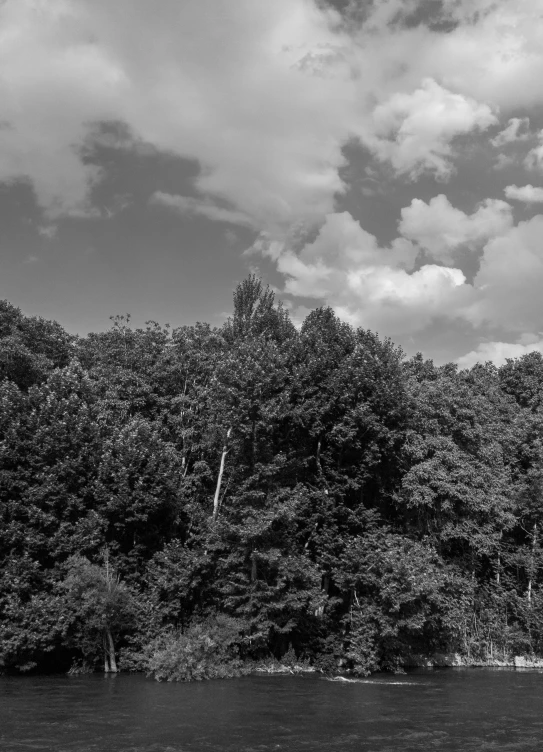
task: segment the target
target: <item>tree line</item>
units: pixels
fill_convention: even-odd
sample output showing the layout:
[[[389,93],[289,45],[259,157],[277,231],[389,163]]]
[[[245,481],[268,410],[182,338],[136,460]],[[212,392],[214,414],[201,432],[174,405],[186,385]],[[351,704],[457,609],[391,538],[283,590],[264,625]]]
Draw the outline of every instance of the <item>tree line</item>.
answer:
[[[289,658],[325,671],[350,670],[362,674],[384,669],[398,670],[413,657],[457,651],[467,662],[543,654],[542,526],[543,520],[543,357],[535,352],[497,368],[490,363],[459,371],[453,363],[438,367],[420,355],[409,358],[389,340],[341,322],[329,307],[312,310],[298,330],[260,279],[250,275],[234,292],[233,314],[221,328],[199,323],[174,329],[149,321],[144,328],[132,328],[129,315],[114,317],[109,331],[73,338],[57,323],[26,316],[6,301],[0,303],[0,670],[142,669],[160,678],[181,679],[233,675],[261,661]]]

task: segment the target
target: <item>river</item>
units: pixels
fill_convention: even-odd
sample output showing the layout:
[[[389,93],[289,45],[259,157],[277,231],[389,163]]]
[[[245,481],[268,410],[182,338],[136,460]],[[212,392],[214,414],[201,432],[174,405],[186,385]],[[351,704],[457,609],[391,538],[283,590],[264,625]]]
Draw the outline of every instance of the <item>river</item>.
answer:
[[[483,669],[446,669],[434,671],[419,671],[398,677],[385,675],[354,683],[328,681],[311,674],[303,677],[261,676],[187,684],[158,683],[140,676],[74,676],[0,677],[0,752],[46,751],[67,752],[192,752],[222,750],[234,752],[333,751],[410,752],[455,750],[484,752],[543,750],[543,672]]]

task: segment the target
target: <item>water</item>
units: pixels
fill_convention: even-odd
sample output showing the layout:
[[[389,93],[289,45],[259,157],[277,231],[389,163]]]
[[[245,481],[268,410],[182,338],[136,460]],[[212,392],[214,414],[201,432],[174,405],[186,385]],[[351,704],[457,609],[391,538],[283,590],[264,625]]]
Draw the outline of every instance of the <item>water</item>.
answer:
[[[64,752],[192,752],[222,750],[234,752],[333,751],[408,752],[461,750],[467,752],[478,750],[518,752],[543,749],[543,672],[481,669],[417,672],[401,677],[385,676],[359,683],[331,682],[315,676],[297,677],[269,676],[186,684],[157,683],[139,676],[24,677],[18,678],[0,677],[0,752],[49,751]]]

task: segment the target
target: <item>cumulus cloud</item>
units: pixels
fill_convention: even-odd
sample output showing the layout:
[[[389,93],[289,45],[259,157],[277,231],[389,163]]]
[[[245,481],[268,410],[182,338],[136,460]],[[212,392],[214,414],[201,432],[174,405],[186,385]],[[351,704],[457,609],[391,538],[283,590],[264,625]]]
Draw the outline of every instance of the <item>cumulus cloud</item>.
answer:
[[[453,170],[451,141],[457,136],[476,130],[484,130],[498,121],[488,104],[482,104],[461,94],[448,91],[431,78],[423,80],[421,87],[411,93],[395,93],[385,102],[377,106],[373,113],[377,139],[374,148],[379,158],[389,160],[399,173],[409,173],[413,178],[425,171],[433,172],[442,179],[448,177]]]
[[[513,227],[509,205],[488,199],[470,216],[456,210],[441,196],[438,201],[413,203],[404,211],[400,229],[404,233],[387,247],[381,247],[374,236],[365,231],[348,212],[329,214],[316,239],[296,253],[287,245],[276,242],[261,246],[259,252],[267,252],[285,278],[285,291],[292,295],[312,298],[331,304],[338,314],[354,324],[375,329],[392,336],[420,332],[436,319],[464,321],[476,328],[493,327],[508,333],[520,333],[537,330],[543,317],[543,247],[540,240],[543,235],[543,215],[537,215]],[[483,242],[479,269],[470,284],[461,269],[435,264],[420,264],[418,243],[431,249],[437,256],[449,253],[460,239],[469,242]],[[439,218],[443,218],[444,241],[439,236]],[[533,345],[532,341],[520,341],[522,345]]]
[[[507,359],[521,357],[532,352],[539,352],[543,353],[543,339],[538,339],[535,341],[527,344],[496,341],[485,342],[480,344],[477,348],[460,357],[456,361],[461,368],[470,368],[479,363],[493,362],[495,365],[500,366],[506,363]]]
[[[384,248],[348,214],[339,212],[337,199],[345,189],[345,144],[358,139],[375,158],[402,177],[448,179],[455,171],[455,158],[474,137],[501,123],[492,143],[498,150],[528,139],[526,110],[542,105],[543,47],[542,0],[522,0],[512,3],[483,0],[442,0],[442,15],[452,23],[446,35],[424,24],[401,23],[425,4],[397,0],[368,4],[365,23],[357,27],[339,24],[339,14],[312,0],[238,0],[231,4],[216,0],[47,0],[1,0],[0,11],[0,182],[29,181],[44,212],[43,227],[63,216],[92,216],[93,189],[104,174],[91,163],[98,122],[122,122],[134,140],[124,139],[123,148],[145,143],[158,152],[196,161],[200,167],[192,196],[175,194],[175,187],[158,185],[152,201],[182,213],[266,231],[260,246],[285,277],[287,291],[330,303],[352,321],[393,333],[420,330],[436,317],[461,318],[479,327],[490,321],[512,333],[533,329],[543,313],[539,303],[543,264],[538,244],[543,226],[537,217],[514,228],[507,203],[488,199],[467,214],[453,207],[445,196],[413,201],[402,212],[399,238]],[[482,253],[481,268],[470,285],[461,269],[448,267],[462,246]],[[530,170],[543,168],[543,136],[535,137],[524,163]],[[316,239],[296,252],[292,228],[322,227]],[[540,188],[508,186],[506,196],[515,198],[538,195]],[[419,247],[436,263],[416,266]]]
[[[168,193],[157,191],[151,197],[150,202],[154,204],[160,205],[177,210],[179,213],[187,215],[198,215],[203,216],[213,221],[224,222],[232,224],[251,225],[251,218],[242,212],[218,206],[208,198],[200,199],[178,195],[173,195]]]
[[[479,246],[489,238],[502,234],[513,225],[511,207],[504,201],[488,199],[482,202],[473,214],[469,215],[452,206],[445,194],[439,194],[428,203],[414,198],[410,206],[402,209],[399,229],[402,235],[419,244],[432,258],[448,263],[452,261],[455,251],[461,247],[466,246],[473,249]]]
[[[540,240],[543,235],[543,215],[536,215],[530,219],[522,222],[503,234],[490,240],[484,248],[479,270],[474,278],[473,284],[478,293],[479,298],[465,313],[466,319],[477,325],[489,323],[510,332],[520,332],[531,331],[538,328],[543,317],[543,299],[541,295],[543,284],[543,247]]]
[[[56,237],[58,233],[58,229],[57,225],[53,224],[49,224],[47,225],[42,225],[38,226],[37,230],[39,235],[47,239],[48,240],[52,240]]]
[[[108,120],[116,110],[115,95],[122,83],[123,74],[105,50],[98,51],[76,19],[76,9],[71,3],[52,0],[50,5],[9,0],[0,6],[0,66],[3,72],[0,82],[0,179],[6,183],[20,178],[30,180],[40,203],[50,217],[66,214],[81,216],[89,212],[88,196],[90,188],[101,177],[97,167],[84,163],[80,151],[88,131],[86,121]]]
[[[496,148],[500,148],[508,144],[526,140],[530,138],[530,133],[529,129],[530,125],[529,117],[523,118],[511,118],[508,122],[507,126],[492,139],[490,143]]]
[[[271,228],[304,218],[320,216],[333,208],[334,195],[344,188],[337,170],[345,163],[341,150],[353,123],[352,81],[342,73],[342,61],[333,62],[334,75],[328,77],[317,69],[331,67],[328,58],[337,36],[328,26],[332,11],[325,13],[308,0],[278,0],[272,4],[245,0],[225,6],[215,0],[162,0],[152,9],[145,0],[95,0],[35,2],[31,0],[7,0],[0,5],[0,62],[3,72],[0,89],[0,181],[31,180],[39,202],[51,216],[84,213],[93,184],[102,176],[83,154],[96,122],[123,121],[136,137],[171,155],[197,159],[202,169],[195,186],[201,193],[225,200],[250,216],[263,227]],[[314,66],[304,65],[309,52],[313,52]]]
[[[543,26],[541,22],[542,0],[522,0],[512,3],[489,0],[445,0],[444,4],[455,18],[457,25],[454,30],[438,38],[434,36],[430,42],[424,41],[415,53],[414,67],[433,68],[435,77],[442,81],[443,85],[472,97],[478,101],[489,102],[507,114],[515,115],[515,109],[535,107],[541,103],[542,95],[540,81],[543,76]]]
[[[541,171],[543,168],[543,130],[537,134],[538,144],[528,151],[524,160],[524,165],[527,170],[537,170]]]
[[[0,6],[0,62],[3,72],[0,88],[0,182],[24,178],[32,181],[39,203],[51,216],[88,212],[89,195],[102,174],[82,154],[95,122],[121,121],[141,140],[164,152],[198,161],[202,169],[194,187],[201,194],[246,213],[258,227],[281,234],[291,222],[312,222],[335,210],[335,196],[345,190],[340,171],[346,161],[341,148],[353,137],[358,138],[397,171],[414,176],[426,170],[445,178],[452,170],[457,136],[485,129],[495,122],[496,107],[521,105],[542,92],[535,85],[542,57],[533,2],[516,3],[514,11],[501,5],[481,8],[479,2],[444,4],[459,25],[446,36],[422,26],[410,29],[392,23],[402,3],[378,3],[369,9],[369,22],[356,32],[338,25],[338,14],[311,0],[277,0],[273,3],[243,0],[225,5],[217,0],[160,0],[152,6],[145,0],[48,0],[4,0]],[[484,10],[476,19],[465,8]]]
[[[543,203],[543,187],[535,187],[530,184],[520,187],[513,185],[506,186],[504,190],[507,198],[520,201],[526,203]]]
[[[406,238],[397,238],[389,247],[380,247],[375,237],[363,229],[348,212],[329,214],[315,241],[306,244],[298,254],[287,248],[273,250],[278,269],[286,278],[285,291],[291,294],[326,301],[333,306],[338,314],[354,324],[398,334],[421,329],[438,316],[447,315],[470,303],[470,287],[465,285],[465,277],[461,270],[428,264],[414,270],[418,249]]]

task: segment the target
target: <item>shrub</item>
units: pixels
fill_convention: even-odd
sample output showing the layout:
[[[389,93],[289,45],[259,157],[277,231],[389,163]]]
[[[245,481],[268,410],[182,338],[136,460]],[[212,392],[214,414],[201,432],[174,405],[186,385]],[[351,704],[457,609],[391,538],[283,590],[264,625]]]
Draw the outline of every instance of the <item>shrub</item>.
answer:
[[[222,615],[218,615],[199,623],[193,624],[184,632],[169,632],[159,636],[146,646],[144,652],[147,675],[161,681],[188,681],[215,678],[227,678],[249,673],[251,667],[239,658],[240,646],[243,640],[241,621]]]

